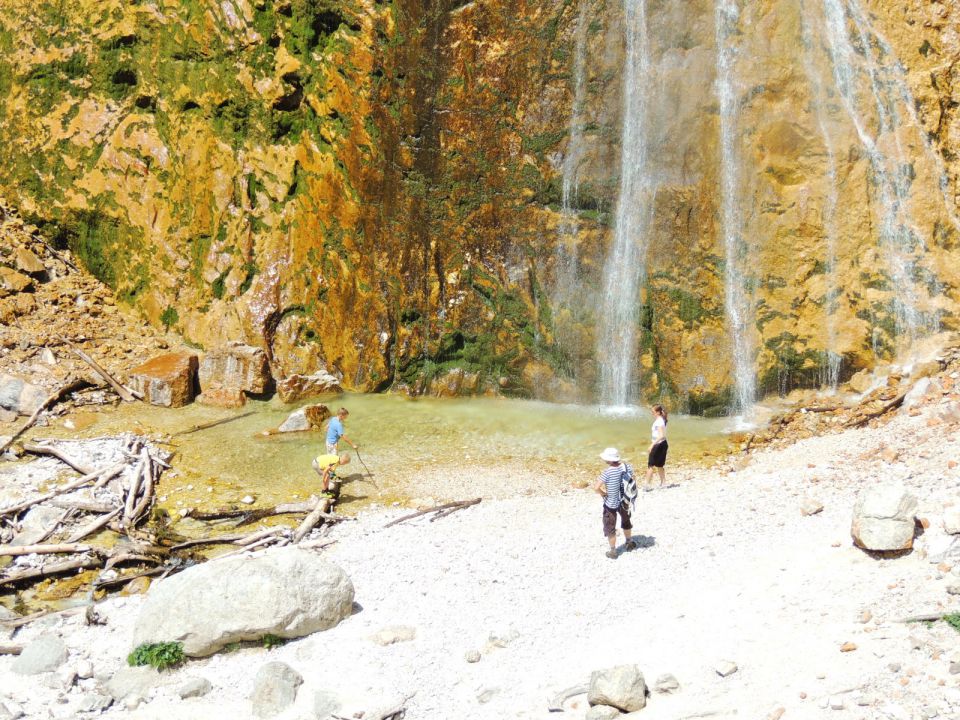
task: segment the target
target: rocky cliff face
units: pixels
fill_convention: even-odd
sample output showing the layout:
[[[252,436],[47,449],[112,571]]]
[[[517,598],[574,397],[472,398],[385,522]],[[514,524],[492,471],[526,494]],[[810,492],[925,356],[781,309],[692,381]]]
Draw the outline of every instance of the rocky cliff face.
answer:
[[[265,348],[277,377],[325,368],[342,375],[347,388],[455,392],[508,391],[558,398],[590,397],[595,380],[598,313],[619,188],[626,19],[621,4],[607,0],[463,3],[452,0],[158,0],[55,3],[12,0],[0,7],[0,189],[156,325],[167,325],[201,347],[237,338]],[[958,2],[866,3],[864,33],[847,17],[855,68],[877,61],[847,85],[835,72],[827,22],[832,0],[767,0],[741,8],[734,73],[739,255],[750,314],[750,347],[762,391],[819,382],[830,351],[842,357],[844,372],[875,363],[912,332],[955,326],[960,280],[954,211],[958,170]],[[655,178],[643,290],[637,306],[638,393],[671,397],[695,409],[720,409],[734,381],[724,292],[731,279],[724,247],[715,6],[712,2],[673,3],[646,1],[650,47],[648,170]],[[564,153],[569,153],[579,30],[583,35],[582,156],[577,168],[576,289],[560,303],[554,293]],[[883,198],[898,206],[883,233]]]

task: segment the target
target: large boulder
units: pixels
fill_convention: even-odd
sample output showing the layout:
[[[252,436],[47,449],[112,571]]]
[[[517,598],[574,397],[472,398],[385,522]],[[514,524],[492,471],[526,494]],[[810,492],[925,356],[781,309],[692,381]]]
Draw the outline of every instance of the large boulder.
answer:
[[[253,394],[261,394],[266,392],[272,384],[272,378],[267,357],[262,349],[236,341],[232,341],[221,347],[214,349],[205,355],[199,367],[199,379],[202,392],[206,395],[210,389],[217,388],[229,390],[237,390]]]
[[[26,415],[32,414],[46,400],[47,394],[41,387],[32,384],[16,376],[0,373],[0,407],[10,411]]]
[[[330,417],[330,412],[327,406],[322,404],[309,405],[292,412],[278,429],[279,432],[296,432],[305,431],[313,429],[320,429],[325,421]]]
[[[12,668],[13,672],[24,675],[33,675],[41,673],[54,671],[68,659],[68,651],[62,640],[54,635],[44,635],[25,646],[22,652],[14,662]]]
[[[134,647],[142,643],[172,641],[182,641],[185,655],[197,657],[210,655],[229,643],[259,639],[268,634],[286,638],[299,637],[334,626],[351,613],[354,594],[353,585],[344,571],[315,553],[293,546],[256,557],[232,557],[197,565],[153,585],[142,608],[134,630]]]
[[[318,396],[326,393],[339,392],[341,388],[339,379],[323,370],[310,375],[303,375],[295,374],[285,378],[277,383],[277,391],[280,398],[284,403],[292,403],[304,399]]]
[[[299,688],[303,681],[302,676],[283,662],[271,662],[262,666],[258,672],[254,684],[254,688],[251,698],[253,714],[258,717],[263,718],[271,717],[278,714],[294,703]]]
[[[130,371],[128,380],[132,389],[142,394],[149,403],[167,407],[181,407],[193,401],[195,393],[198,362],[196,355],[189,353],[168,353],[154,358]]]
[[[623,712],[631,712],[643,709],[646,704],[646,686],[644,677],[638,666],[633,664],[617,666],[593,672],[591,676],[587,699],[590,705],[605,705],[614,707]]]
[[[859,495],[854,508],[851,531],[855,544],[864,549],[874,551],[893,551],[911,549],[913,542],[917,504],[917,499],[901,485],[896,483],[883,483],[863,490]]]

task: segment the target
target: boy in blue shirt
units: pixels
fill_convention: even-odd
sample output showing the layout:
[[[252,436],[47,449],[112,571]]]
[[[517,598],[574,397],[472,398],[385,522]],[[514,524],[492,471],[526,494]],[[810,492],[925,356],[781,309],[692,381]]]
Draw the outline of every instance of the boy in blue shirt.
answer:
[[[345,434],[344,423],[349,413],[345,408],[341,407],[338,411],[336,416],[329,421],[327,429],[326,442],[326,449],[328,454],[337,454],[337,446],[340,439],[342,439],[352,446],[356,451],[358,448]]]

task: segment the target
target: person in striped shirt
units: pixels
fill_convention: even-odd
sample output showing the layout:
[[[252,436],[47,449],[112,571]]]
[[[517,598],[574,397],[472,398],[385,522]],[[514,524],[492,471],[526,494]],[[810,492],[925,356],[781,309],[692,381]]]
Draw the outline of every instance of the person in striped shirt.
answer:
[[[614,448],[606,448],[599,458],[607,463],[607,467],[601,474],[594,488],[597,493],[604,497],[603,512],[603,530],[609,544],[609,549],[606,553],[606,557],[614,559],[618,557],[616,546],[616,517],[619,513],[621,520],[621,527],[625,535],[627,548],[633,547],[632,532],[632,526],[629,510],[624,506],[621,489],[622,476],[626,468],[620,457],[618,450]]]

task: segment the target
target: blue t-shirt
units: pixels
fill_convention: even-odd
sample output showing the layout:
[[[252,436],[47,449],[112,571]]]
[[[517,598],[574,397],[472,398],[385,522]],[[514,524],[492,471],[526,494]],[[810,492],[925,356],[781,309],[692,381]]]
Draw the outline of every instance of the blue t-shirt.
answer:
[[[339,417],[334,417],[329,421],[326,439],[326,443],[331,445],[336,444],[344,433],[343,425]]]

